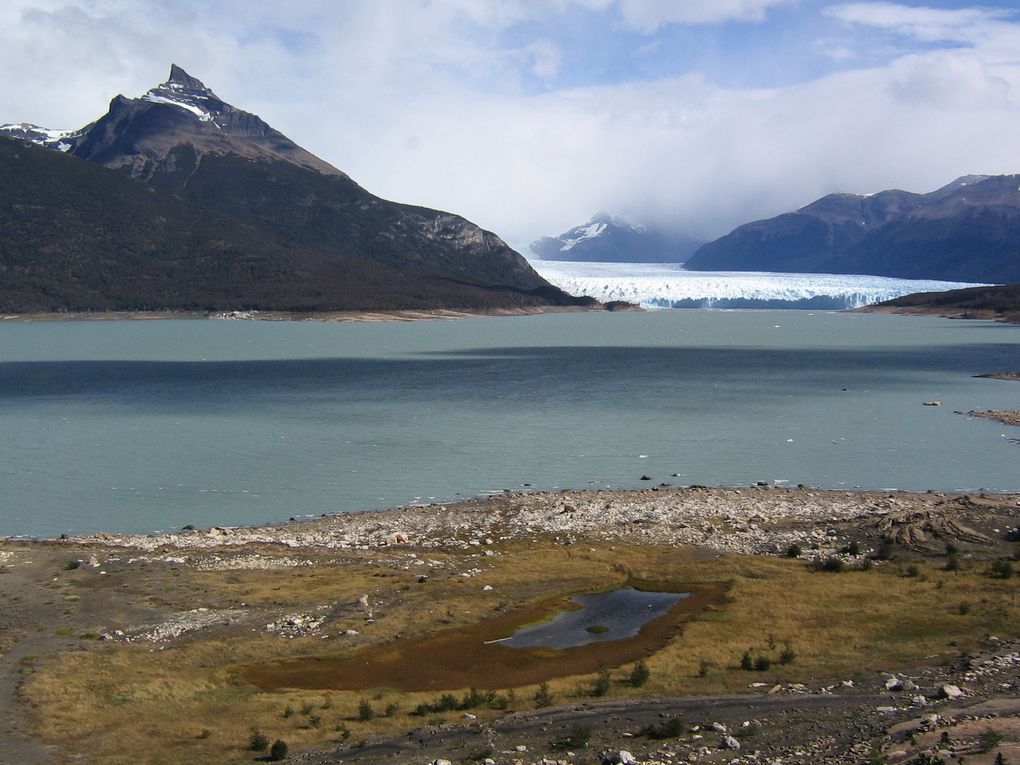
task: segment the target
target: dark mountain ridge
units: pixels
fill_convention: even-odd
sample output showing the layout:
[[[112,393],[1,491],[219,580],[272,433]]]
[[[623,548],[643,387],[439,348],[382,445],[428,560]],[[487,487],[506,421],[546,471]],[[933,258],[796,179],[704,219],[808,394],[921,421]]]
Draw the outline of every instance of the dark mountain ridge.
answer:
[[[3,194],[5,236],[0,271],[33,275],[16,289],[8,278],[1,285],[3,310],[93,310],[145,306],[171,309],[201,307],[323,311],[446,308],[478,309],[554,305],[591,305],[593,300],[573,298],[549,284],[498,237],[451,213],[381,200],[253,115],[228,104],[178,66],[172,66],[170,79],[137,99],[114,97],[107,114],[79,131],[52,131],[24,124],[0,126],[0,133],[53,149],[47,159],[27,150],[18,155],[5,140],[0,162],[4,177],[19,177]],[[76,278],[68,280],[67,258],[74,260]],[[153,287],[161,278],[177,281],[163,289]],[[130,287],[143,284],[148,288],[132,297]],[[247,263],[240,273],[230,264]],[[75,165],[83,160],[94,173]],[[150,221],[166,219],[154,230]]]
[[[890,189],[873,195],[830,194],[794,212],[742,225],[727,235],[700,248],[685,265],[692,270],[717,270],[868,274],[906,278],[922,278],[977,282],[1007,282],[1020,280],[1020,175],[966,176],[926,195]]]

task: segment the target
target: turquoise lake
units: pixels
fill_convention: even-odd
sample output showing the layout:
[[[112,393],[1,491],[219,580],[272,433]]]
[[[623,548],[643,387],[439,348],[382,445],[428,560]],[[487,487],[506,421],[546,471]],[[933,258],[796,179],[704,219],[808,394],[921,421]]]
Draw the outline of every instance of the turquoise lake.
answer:
[[[763,480],[815,486],[953,490],[1020,491],[1020,429],[954,414],[954,410],[1020,409],[1020,383],[976,378],[975,374],[1020,369],[1020,326],[929,318],[797,311],[662,311],[637,314],[569,314],[382,324],[194,320],[0,323],[0,534],[38,536],[101,531],[142,532],[208,525],[254,524],[304,516],[455,499],[511,489],[649,486],[641,475],[678,484],[743,485]]]

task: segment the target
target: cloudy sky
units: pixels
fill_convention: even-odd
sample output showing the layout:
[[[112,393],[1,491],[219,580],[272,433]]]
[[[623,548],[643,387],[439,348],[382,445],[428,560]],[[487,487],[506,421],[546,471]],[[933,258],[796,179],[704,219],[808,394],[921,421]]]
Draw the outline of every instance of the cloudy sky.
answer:
[[[229,102],[255,113],[380,196],[456,211],[501,235],[520,250],[539,235],[559,233],[601,210],[710,239],[743,222],[801,206],[830,191],[931,190],[966,173],[1020,172],[1020,9],[1017,2],[830,2],[826,0],[288,0],[3,0],[0,9],[0,121],[25,121],[49,127],[78,127],[100,116],[114,94],[137,96],[164,79],[175,61]]]

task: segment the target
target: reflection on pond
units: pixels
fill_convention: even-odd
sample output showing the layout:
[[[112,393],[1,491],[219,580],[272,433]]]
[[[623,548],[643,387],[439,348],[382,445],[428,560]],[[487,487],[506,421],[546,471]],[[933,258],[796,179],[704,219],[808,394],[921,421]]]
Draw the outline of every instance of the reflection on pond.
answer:
[[[644,625],[665,613],[681,599],[689,597],[691,593],[648,592],[627,587],[610,592],[590,595],[578,595],[570,599],[581,608],[559,613],[549,622],[522,628],[509,637],[493,642],[513,648],[539,647],[561,649],[597,642],[618,640],[636,636]]]

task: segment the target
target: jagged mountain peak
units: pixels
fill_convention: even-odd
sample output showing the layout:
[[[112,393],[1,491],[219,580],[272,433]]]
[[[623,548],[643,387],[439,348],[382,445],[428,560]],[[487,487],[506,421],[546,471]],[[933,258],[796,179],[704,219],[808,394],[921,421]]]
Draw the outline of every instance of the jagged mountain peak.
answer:
[[[170,75],[168,80],[159,87],[170,88],[178,88],[205,92],[211,95],[211,91],[199,80],[191,76],[181,67],[175,64],[171,64]]]
[[[150,89],[141,99],[151,103],[173,105],[188,112],[203,122],[212,122],[217,128],[221,129],[225,126],[216,121],[216,117],[227,109],[233,108],[227,105],[199,80],[191,76],[183,69],[173,63],[168,81]]]

